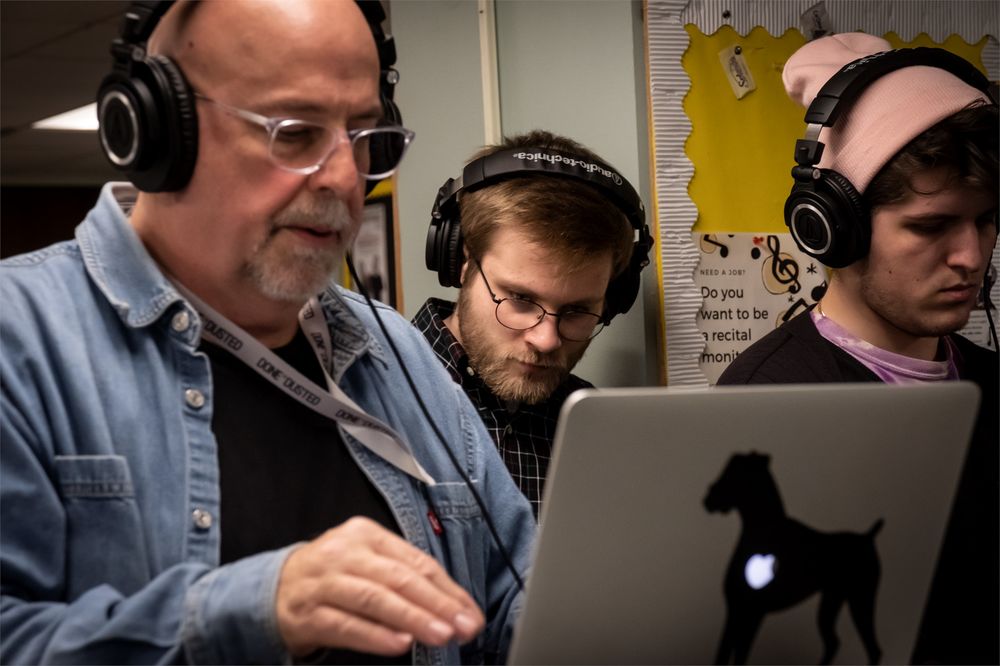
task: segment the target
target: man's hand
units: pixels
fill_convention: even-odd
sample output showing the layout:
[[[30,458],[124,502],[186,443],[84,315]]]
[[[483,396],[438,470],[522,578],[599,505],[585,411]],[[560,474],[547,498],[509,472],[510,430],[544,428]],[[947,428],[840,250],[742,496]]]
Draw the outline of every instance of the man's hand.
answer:
[[[477,635],[484,627],[484,617],[469,594],[451,579],[442,567],[430,556],[369,519],[355,517],[292,552],[282,568],[277,593],[277,619],[282,638],[293,656],[302,656],[320,648],[341,648],[387,656],[403,654],[414,640],[437,647],[455,639],[463,644]]]

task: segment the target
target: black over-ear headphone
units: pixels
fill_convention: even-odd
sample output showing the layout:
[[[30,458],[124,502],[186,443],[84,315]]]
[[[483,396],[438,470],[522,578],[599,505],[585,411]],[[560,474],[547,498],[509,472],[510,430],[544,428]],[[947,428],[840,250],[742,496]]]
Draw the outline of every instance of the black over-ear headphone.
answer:
[[[100,141],[104,152],[113,167],[123,172],[138,189],[148,192],[177,191],[187,184],[195,166],[198,147],[198,126],[193,93],[180,68],[167,56],[147,54],[145,45],[156,25],[172,4],[174,0],[137,0],[132,2],[122,21],[120,34],[111,45],[113,61],[112,71],[101,81],[97,96]],[[380,28],[386,14],[378,0],[357,0],[376,41],[380,65],[380,93],[386,121],[391,124],[401,124],[401,114],[391,99],[398,74],[393,67],[396,57],[394,41]],[[373,142],[371,150],[373,169],[386,162],[387,143]],[[368,181],[369,192],[376,183]]]
[[[988,94],[989,83],[986,77],[968,61],[944,49],[920,47],[896,49],[869,55],[847,64],[822,87],[806,112],[807,131],[805,138],[797,140],[795,148],[796,166],[792,168],[794,184],[784,206],[784,218],[798,247],[828,267],[842,268],[867,255],[870,239],[870,212],[861,195],[847,178],[835,171],[816,167],[822,156],[824,145],[818,139],[821,129],[833,126],[843,111],[850,106],[873,81],[890,72],[913,66],[930,66],[946,70],[970,85]]]
[[[377,46],[380,69],[379,89],[383,115],[381,124],[403,126],[402,114],[394,101],[394,89],[399,80],[399,73],[394,67],[397,55],[393,36],[385,34],[382,25],[386,16],[381,0],[356,0],[358,6],[362,11],[371,30]],[[370,141],[370,156],[371,160],[370,173],[383,173],[389,170],[392,165],[398,164],[400,156],[395,154],[398,150],[397,144],[377,135]],[[367,180],[366,185],[366,194],[371,192],[379,181]]]
[[[437,272],[441,286],[456,287],[461,286],[461,269],[465,260],[458,202],[461,193],[475,190],[513,177],[539,175],[570,178],[594,187],[611,201],[625,216],[637,234],[629,263],[625,270],[611,281],[606,292],[604,319],[606,324],[617,314],[627,312],[635,301],[639,288],[641,271],[649,262],[648,255],[653,242],[645,218],[645,209],[639,196],[627,180],[607,164],[575,155],[543,148],[530,147],[505,150],[474,160],[466,165],[459,179],[449,178],[440,189],[434,202],[425,250],[425,262],[428,269]]]

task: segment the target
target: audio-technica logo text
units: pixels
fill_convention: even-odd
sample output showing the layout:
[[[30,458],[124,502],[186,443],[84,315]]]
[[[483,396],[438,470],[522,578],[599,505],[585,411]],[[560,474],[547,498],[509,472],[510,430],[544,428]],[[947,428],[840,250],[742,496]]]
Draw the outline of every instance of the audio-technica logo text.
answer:
[[[543,161],[555,164],[560,163],[565,164],[582,169],[590,173],[596,172],[611,180],[617,185],[622,185],[622,179],[619,174],[596,164],[564,155],[538,152],[530,153],[520,152],[512,155],[516,159],[536,162]]]
[[[843,68],[842,72],[848,72],[858,67],[867,65],[869,63],[886,55],[893,53],[899,49],[880,52],[863,57],[853,61]]]

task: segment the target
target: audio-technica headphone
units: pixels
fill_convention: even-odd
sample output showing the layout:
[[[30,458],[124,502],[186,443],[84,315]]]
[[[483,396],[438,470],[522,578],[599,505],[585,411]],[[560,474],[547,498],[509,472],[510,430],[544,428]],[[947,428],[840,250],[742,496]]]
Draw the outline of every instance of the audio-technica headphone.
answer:
[[[605,163],[561,151],[537,147],[526,147],[499,151],[466,164],[460,177],[447,179],[435,198],[425,249],[425,262],[428,269],[437,272],[439,283],[447,287],[461,287],[461,270],[465,260],[458,202],[461,193],[476,190],[513,177],[540,175],[569,178],[594,187],[620,210],[628,220],[636,235],[629,264],[620,275],[612,279],[606,292],[604,318],[606,324],[616,315],[627,312],[635,301],[640,285],[640,273],[649,262],[648,255],[653,242],[645,218],[645,210],[641,199],[629,182],[615,170]]]
[[[867,255],[870,239],[870,210],[861,195],[847,178],[834,170],[817,168],[825,146],[818,139],[821,129],[833,126],[843,111],[850,106],[873,81],[893,71],[912,66],[930,66],[946,70],[969,85],[989,94],[989,83],[986,77],[970,63],[945,49],[920,47],[895,49],[866,56],[845,65],[823,86],[807,110],[805,117],[807,128],[805,138],[797,140],[795,148],[796,167],[791,168],[794,184],[784,206],[784,220],[799,248],[825,265],[834,268],[842,268]]]
[[[97,96],[100,140],[104,153],[114,168],[122,172],[138,189],[148,192],[177,191],[188,183],[196,162],[198,146],[198,125],[193,92],[177,64],[164,55],[148,55],[145,43],[174,0],[137,0],[132,2],[121,23],[120,34],[111,45],[113,70],[101,81]],[[379,1],[357,1],[370,27],[377,46],[380,68],[380,92],[385,122],[401,125],[401,116],[392,99],[398,73],[394,68],[396,53],[393,38],[385,34],[380,26],[386,15]],[[373,169],[385,163],[389,143],[373,141],[371,149]],[[366,185],[369,192],[376,184],[369,180]]]

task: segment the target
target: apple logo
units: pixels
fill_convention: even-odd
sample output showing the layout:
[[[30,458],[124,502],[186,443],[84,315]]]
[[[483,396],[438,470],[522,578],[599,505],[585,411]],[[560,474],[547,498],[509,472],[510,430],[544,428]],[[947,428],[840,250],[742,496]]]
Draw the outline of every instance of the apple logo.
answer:
[[[747,561],[744,571],[745,579],[748,585],[753,589],[758,590],[768,585],[774,578],[775,555],[771,554],[754,554]]]

